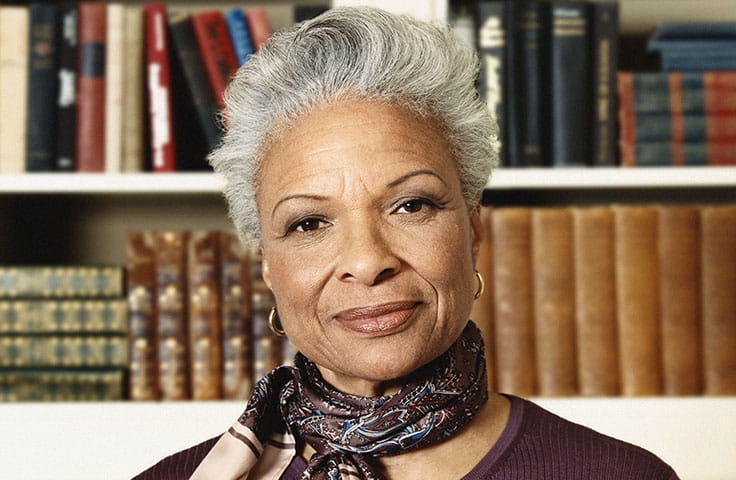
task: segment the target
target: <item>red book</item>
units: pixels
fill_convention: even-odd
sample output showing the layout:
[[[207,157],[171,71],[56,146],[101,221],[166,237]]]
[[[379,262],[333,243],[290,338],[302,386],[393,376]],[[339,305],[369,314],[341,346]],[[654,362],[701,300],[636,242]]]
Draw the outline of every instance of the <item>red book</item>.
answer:
[[[79,72],[77,88],[77,131],[76,135],[77,171],[84,172],[103,172],[105,152],[105,59],[107,20],[107,5],[103,3],[81,2],[78,9],[79,21]]]
[[[146,3],[144,7],[146,43],[146,65],[148,104],[148,111],[150,123],[152,158],[152,171],[157,172],[175,172],[175,163],[170,74],[169,65],[169,50],[167,38],[167,26],[165,7],[163,3]]]
[[[262,8],[255,8],[246,11],[246,18],[251,37],[252,43],[255,51],[258,51],[261,45],[269,39],[272,33],[265,10]]]
[[[193,14],[191,18],[201,55],[216,99],[221,110],[224,106],[223,98],[225,90],[230,80],[235,73],[238,67],[237,59],[231,41],[225,18],[222,12],[213,10]]]

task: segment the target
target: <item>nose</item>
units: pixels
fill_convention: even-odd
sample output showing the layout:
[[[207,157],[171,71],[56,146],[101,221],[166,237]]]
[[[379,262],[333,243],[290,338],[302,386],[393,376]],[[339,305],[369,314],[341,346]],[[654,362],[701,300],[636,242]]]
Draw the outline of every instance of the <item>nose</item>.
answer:
[[[400,270],[401,262],[394,249],[389,235],[376,223],[362,221],[346,227],[343,232],[345,238],[343,244],[336,273],[341,281],[355,282],[370,286],[378,284],[395,275]]]

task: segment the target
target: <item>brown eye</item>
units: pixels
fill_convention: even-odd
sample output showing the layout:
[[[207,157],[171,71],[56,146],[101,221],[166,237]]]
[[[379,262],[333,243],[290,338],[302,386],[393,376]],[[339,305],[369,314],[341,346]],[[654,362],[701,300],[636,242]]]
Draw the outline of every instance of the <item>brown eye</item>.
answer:
[[[416,213],[420,211],[425,206],[426,202],[418,199],[413,199],[415,200],[410,200],[403,203],[397,208],[397,212],[402,213]]]
[[[317,218],[305,218],[293,224],[289,229],[289,231],[307,232],[316,230],[320,228],[324,227],[325,222]]]

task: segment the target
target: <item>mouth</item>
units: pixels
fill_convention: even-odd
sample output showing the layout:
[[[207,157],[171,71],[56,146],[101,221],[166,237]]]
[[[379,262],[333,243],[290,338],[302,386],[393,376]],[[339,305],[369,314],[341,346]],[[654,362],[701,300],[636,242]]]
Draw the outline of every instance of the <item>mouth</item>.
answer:
[[[392,302],[379,305],[354,308],[341,311],[333,317],[342,326],[348,330],[358,333],[367,334],[387,334],[395,331],[407,323],[412,316],[420,302],[408,301],[402,301],[398,302]]]

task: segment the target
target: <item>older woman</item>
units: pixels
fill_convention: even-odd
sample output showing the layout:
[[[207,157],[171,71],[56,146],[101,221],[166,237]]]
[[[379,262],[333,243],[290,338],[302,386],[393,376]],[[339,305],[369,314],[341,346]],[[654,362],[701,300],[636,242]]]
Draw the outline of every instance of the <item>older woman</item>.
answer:
[[[566,421],[523,399],[488,392],[482,341],[477,328],[468,319],[473,301],[483,291],[483,281],[474,266],[482,237],[478,204],[495,156],[492,122],[474,88],[478,62],[472,50],[454,38],[448,29],[366,8],[336,9],[274,37],[238,73],[227,91],[227,132],[221,147],[210,156],[214,169],[224,175],[231,216],[244,241],[258,241],[263,253],[262,272],[277,302],[269,320],[275,331],[284,332],[298,349],[294,367],[280,367],[260,381],[241,418],[223,435],[165,459],[136,478],[143,479],[463,479],[677,478],[673,471],[652,454]]]

